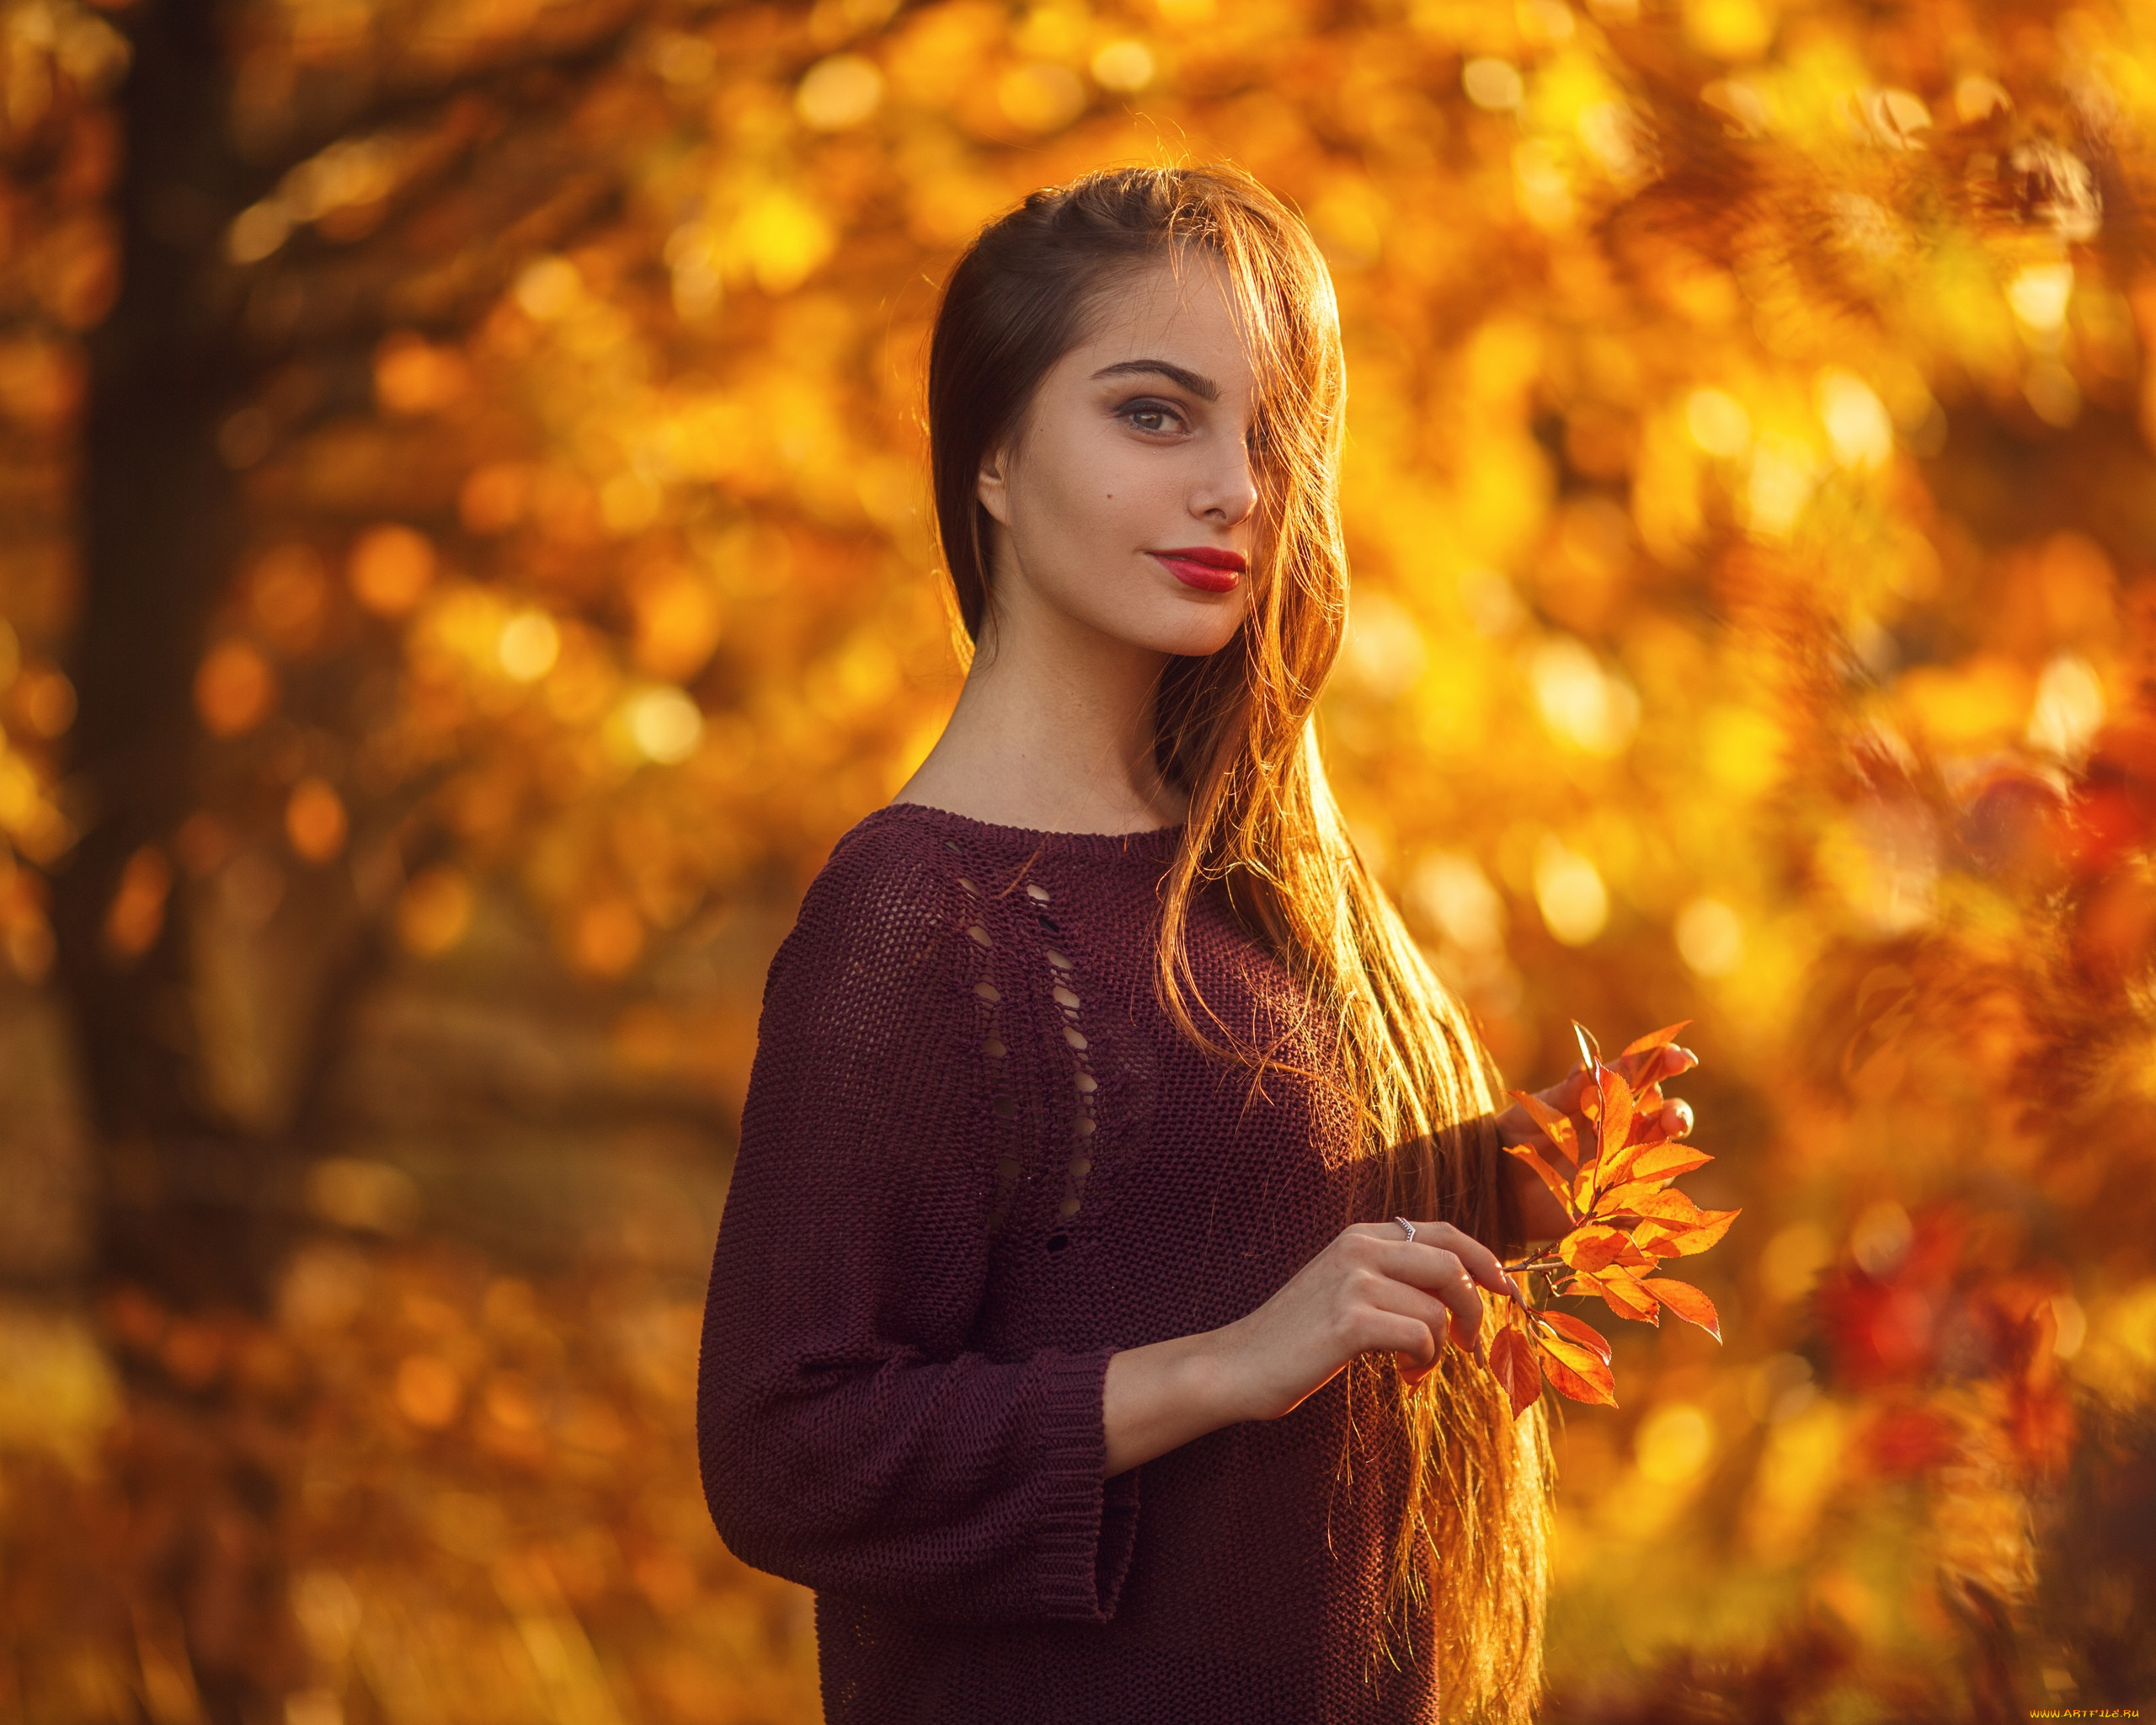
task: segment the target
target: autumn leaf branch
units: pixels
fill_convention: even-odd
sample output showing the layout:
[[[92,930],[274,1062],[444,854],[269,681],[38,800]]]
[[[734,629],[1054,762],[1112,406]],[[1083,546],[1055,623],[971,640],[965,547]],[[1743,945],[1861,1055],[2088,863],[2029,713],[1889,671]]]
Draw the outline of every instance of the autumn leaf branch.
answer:
[[[1580,1103],[1588,1129],[1586,1141],[1572,1118],[1527,1092],[1509,1092],[1545,1134],[1556,1160],[1529,1143],[1503,1146],[1529,1166],[1555,1197],[1571,1226],[1554,1245],[1503,1267],[1522,1282],[1523,1295],[1505,1306],[1487,1366],[1506,1388],[1515,1417],[1534,1403],[1545,1379],[1560,1395],[1585,1402],[1616,1406],[1609,1343],[1580,1318],[1538,1305],[1533,1296],[1538,1277],[1552,1296],[1599,1296],[1618,1316],[1657,1325],[1663,1307],[1721,1339],[1718,1316],[1708,1295],[1693,1284],[1657,1273],[1664,1259],[1703,1252],[1720,1241],[1740,1211],[1703,1210],[1670,1183],[1713,1159],[1666,1130],[1659,1080],[1648,1080],[1685,1022],[1638,1039],[1606,1065],[1591,1033],[1574,1023],[1588,1081]]]

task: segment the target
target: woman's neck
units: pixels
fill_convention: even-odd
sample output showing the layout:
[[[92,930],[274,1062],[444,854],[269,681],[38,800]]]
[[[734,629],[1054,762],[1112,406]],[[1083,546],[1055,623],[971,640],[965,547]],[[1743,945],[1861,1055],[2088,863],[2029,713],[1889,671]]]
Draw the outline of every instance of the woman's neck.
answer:
[[[1119,833],[1157,829],[1182,820],[1187,796],[1161,778],[1154,761],[1153,697],[1166,656],[1104,637],[1069,619],[1033,616],[1022,628],[989,622],[951,719],[931,753],[893,800],[930,804],[984,821],[1038,830]]]

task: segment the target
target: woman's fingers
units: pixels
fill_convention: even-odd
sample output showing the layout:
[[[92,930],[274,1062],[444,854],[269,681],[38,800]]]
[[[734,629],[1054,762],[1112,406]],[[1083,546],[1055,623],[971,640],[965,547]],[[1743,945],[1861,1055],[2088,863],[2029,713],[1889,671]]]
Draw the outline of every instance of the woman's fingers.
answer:
[[[1419,1365],[1433,1365],[1442,1353],[1446,1337],[1480,1359],[1482,1306],[1471,1281],[1462,1272],[1427,1291],[1406,1281],[1388,1279],[1373,1300],[1382,1310],[1422,1324],[1432,1347],[1428,1361],[1422,1359],[1420,1349],[1395,1349]]]
[[[1417,1222],[1416,1242],[1411,1246],[1403,1238],[1398,1243],[1407,1255],[1403,1263],[1420,1267],[1401,1271],[1402,1279],[1426,1287],[1434,1287],[1429,1277],[1459,1279],[1463,1273],[1471,1284],[1478,1282],[1494,1293],[1508,1296],[1517,1293],[1517,1284],[1502,1268],[1496,1254],[1483,1243],[1451,1225],[1439,1221]]]
[[[1665,1103],[1661,1114],[1661,1126],[1666,1135],[1675,1140],[1688,1136],[1694,1124],[1694,1111],[1688,1103],[1680,1098]]]

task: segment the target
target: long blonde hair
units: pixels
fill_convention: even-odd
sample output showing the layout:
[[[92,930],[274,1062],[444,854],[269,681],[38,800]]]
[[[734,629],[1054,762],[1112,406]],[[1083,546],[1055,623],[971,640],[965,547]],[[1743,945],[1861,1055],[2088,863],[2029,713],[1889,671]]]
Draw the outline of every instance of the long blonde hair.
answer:
[[[1204,1007],[1189,964],[1186,936],[1193,899],[1215,884],[1306,988],[1311,1011],[1337,1050],[1337,1082],[1358,1107],[1364,1156],[1382,1160],[1384,1214],[1442,1218],[1502,1251],[1516,1247],[1490,1114],[1499,1091],[1493,1068],[1460,1002],[1437,980],[1348,833],[1320,761],[1312,710],[1341,648],[1348,582],[1337,495],[1345,383],[1337,307],[1323,259],[1303,224],[1264,186],[1238,169],[1206,166],[1105,171],[1034,195],[978,237],[947,281],[931,343],[929,393],[931,466],[941,536],[964,632],[977,639],[988,609],[990,537],[974,487],[984,453],[1019,420],[1043,375],[1076,341],[1101,288],[1121,270],[1201,248],[1221,264],[1257,376],[1254,445],[1261,498],[1249,610],[1234,643],[1213,655],[1171,660],[1155,697],[1155,754],[1165,774],[1190,793],[1187,825],[1166,881],[1157,987],[1173,1023],[1195,1044],[1262,1076],[1275,1053],[1248,1045]],[[1406,1508],[1392,1554],[1387,1632],[1426,1610],[1435,1647],[1406,1648],[1410,1658],[1433,1657],[1450,1716],[1526,1725],[1540,1686],[1551,1466],[1543,1402],[1515,1421],[1494,1379],[1449,1348],[1439,1368],[1412,1388],[1388,1360],[1351,1365],[1350,1394],[1373,1388],[1393,1403],[1411,1464]]]

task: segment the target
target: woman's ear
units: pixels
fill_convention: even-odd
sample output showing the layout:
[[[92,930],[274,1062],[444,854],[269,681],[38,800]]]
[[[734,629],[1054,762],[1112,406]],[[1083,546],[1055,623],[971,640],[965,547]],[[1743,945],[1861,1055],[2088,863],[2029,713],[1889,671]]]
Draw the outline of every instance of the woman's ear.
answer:
[[[1008,457],[1006,446],[1000,441],[984,451],[977,477],[977,499],[997,524],[1009,526],[1007,468]]]

